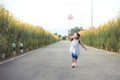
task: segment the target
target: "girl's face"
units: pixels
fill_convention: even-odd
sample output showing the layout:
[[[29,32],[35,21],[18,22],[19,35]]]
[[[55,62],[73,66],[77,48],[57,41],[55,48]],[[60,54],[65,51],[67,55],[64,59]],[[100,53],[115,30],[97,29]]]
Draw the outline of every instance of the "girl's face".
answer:
[[[73,38],[77,39],[78,35],[77,37],[77,33],[74,33]]]

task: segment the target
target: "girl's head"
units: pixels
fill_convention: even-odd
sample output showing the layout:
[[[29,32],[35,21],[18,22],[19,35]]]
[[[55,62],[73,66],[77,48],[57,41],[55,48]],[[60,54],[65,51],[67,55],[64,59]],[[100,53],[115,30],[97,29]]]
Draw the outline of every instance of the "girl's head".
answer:
[[[75,39],[79,39],[80,38],[80,34],[78,33],[74,33],[73,38]]]

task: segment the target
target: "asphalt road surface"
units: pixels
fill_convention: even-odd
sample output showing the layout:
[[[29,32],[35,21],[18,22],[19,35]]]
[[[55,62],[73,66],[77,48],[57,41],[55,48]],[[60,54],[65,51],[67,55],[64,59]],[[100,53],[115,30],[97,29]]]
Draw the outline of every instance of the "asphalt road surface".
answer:
[[[120,80],[120,55],[102,50],[90,47],[87,46],[87,51],[81,48],[81,53],[78,60],[77,64],[78,64],[76,68],[72,68],[71,65],[71,56],[69,53],[69,48],[70,42],[68,41],[61,41],[45,47],[29,52],[25,55],[12,60],[4,63],[0,64],[0,80]]]

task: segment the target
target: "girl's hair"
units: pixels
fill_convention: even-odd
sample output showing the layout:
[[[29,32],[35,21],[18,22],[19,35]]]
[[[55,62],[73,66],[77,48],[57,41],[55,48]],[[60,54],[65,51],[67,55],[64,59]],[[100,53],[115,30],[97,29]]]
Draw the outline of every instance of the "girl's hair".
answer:
[[[77,39],[81,38],[80,37],[80,34],[78,32],[76,33],[78,37]]]

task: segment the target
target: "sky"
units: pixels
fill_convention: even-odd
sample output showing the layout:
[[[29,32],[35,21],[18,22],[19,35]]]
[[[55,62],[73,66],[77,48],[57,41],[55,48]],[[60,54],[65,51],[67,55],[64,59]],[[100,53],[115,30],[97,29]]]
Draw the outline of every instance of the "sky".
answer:
[[[10,11],[9,12],[17,18],[23,21],[34,25],[38,25],[43,27],[45,29],[49,31],[54,33],[57,32],[58,34],[65,35],[67,34],[67,30],[76,26],[81,27],[81,26],[85,29],[89,29],[87,28],[91,27],[91,2],[92,0],[0,0],[0,4],[3,4],[3,1],[6,9]],[[117,16],[120,10],[120,0],[93,0],[93,22],[93,26],[97,27],[102,24],[110,20],[116,16]],[[72,21],[71,19],[70,21],[67,17],[68,15],[72,15],[73,17]]]

